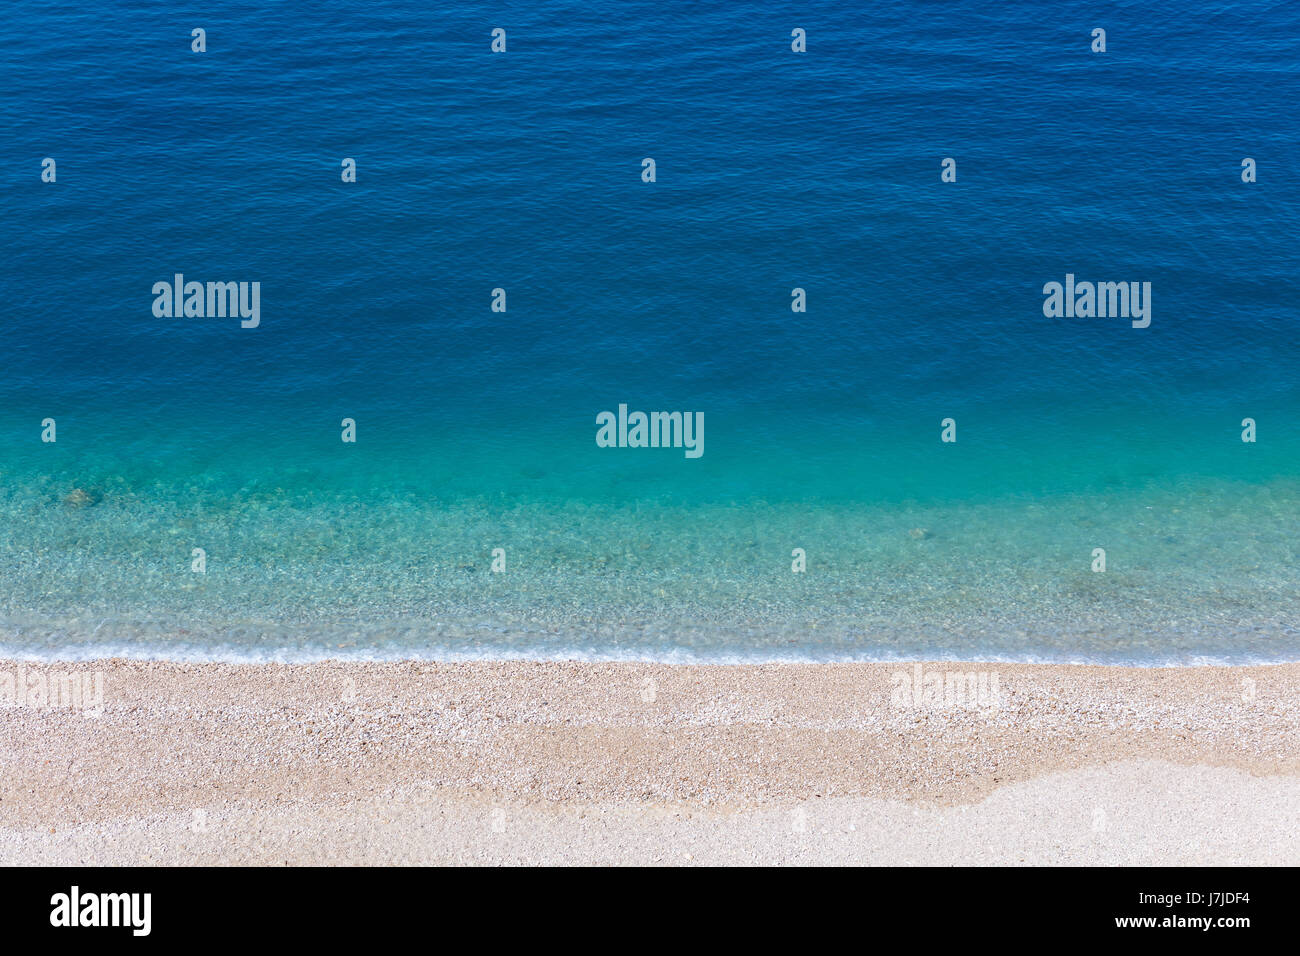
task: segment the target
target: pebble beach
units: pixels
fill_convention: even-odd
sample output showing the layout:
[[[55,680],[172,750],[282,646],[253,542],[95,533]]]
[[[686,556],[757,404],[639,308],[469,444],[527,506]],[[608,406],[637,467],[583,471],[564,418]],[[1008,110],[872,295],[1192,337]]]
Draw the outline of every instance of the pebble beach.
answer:
[[[224,664],[113,660],[71,663],[2,661],[0,672],[15,675],[102,680],[102,694],[71,707],[11,690],[0,702],[0,864],[658,864],[1211,864],[1300,862],[1300,666],[1144,668],[988,663],[854,663],[691,666],[630,663],[546,662]]]

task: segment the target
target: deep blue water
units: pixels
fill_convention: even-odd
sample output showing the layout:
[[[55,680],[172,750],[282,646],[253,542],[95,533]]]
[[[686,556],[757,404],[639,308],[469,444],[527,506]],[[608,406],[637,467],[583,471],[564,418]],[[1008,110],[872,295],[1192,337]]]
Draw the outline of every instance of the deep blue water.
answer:
[[[0,28],[4,368],[0,390],[0,649],[31,654],[771,657],[1003,657],[1145,662],[1300,658],[1297,552],[1300,452],[1296,327],[1300,9],[1294,5],[979,4],[559,3],[460,5],[319,3],[152,5],[132,10],[22,4]],[[597,447],[595,415],[618,407],[704,413],[705,452]],[[152,286],[178,273],[197,281],[260,281],[262,321],[154,316]],[[1070,273],[1082,280],[1151,282],[1151,320],[1045,317],[1043,286]],[[358,442],[340,441],[341,419],[356,419]],[[957,443],[940,442],[942,419],[956,419]],[[190,571],[193,547],[208,553],[206,574]],[[794,547],[808,552],[808,572],[790,571]],[[506,29],[507,52],[490,51],[492,28]],[[793,28],[807,30],[807,53],[791,52]],[[207,52],[191,52],[192,28],[206,29]],[[357,182],[340,181],[343,158],[357,160]],[[57,420],[57,442],[41,442],[43,419]],[[1107,30],[1105,53],[1090,51],[1094,27]],[[1107,549],[1106,573],[1090,570],[1095,547]],[[956,159],[957,182],[940,181],[944,158]],[[41,181],[43,158],[56,159],[57,182]],[[806,290],[807,312],[791,312],[793,288]],[[1245,417],[1257,421],[1258,441],[1240,441]],[[1258,182],[1242,182],[1243,158],[1256,160]],[[494,547],[506,549],[506,572],[491,572]]]

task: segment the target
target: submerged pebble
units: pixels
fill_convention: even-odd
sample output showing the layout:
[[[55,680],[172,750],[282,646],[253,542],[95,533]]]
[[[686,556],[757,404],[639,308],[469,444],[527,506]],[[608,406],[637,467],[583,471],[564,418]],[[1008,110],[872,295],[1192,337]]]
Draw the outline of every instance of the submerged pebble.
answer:
[[[79,508],[92,506],[102,501],[102,494],[96,491],[77,487],[64,497],[63,502],[67,506]]]

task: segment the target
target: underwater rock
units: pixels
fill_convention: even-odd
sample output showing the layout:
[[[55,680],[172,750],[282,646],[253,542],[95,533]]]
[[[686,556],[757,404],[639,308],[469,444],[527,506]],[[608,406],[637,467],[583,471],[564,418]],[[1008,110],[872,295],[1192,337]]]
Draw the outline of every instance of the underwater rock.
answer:
[[[102,494],[97,491],[76,487],[62,501],[67,506],[79,508],[92,506],[102,501]]]

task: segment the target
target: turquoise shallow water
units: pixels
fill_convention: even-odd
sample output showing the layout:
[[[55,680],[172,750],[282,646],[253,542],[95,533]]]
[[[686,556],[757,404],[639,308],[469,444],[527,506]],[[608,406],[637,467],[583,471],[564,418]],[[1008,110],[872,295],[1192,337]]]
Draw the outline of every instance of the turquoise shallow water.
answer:
[[[136,468],[88,463],[8,485],[0,506],[7,652],[58,656],[131,655],[181,657],[561,657],[714,660],[945,657],[1153,663],[1290,659],[1297,643],[1296,520],[1300,483],[1293,479],[1182,477],[1120,466],[1095,490],[1011,493],[1004,486],[1026,470],[991,457],[953,467],[955,447],[927,441],[909,450],[928,483],[895,482],[902,496],[866,503],[852,498],[687,497],[661,474],[592,468],[588,497],[561,495],[553,469],[490,456],[507,473],[475,494],[466,478],[476,460],[473,451],[358,475],[346,466],[291,467],[248,481],[236,460],[168,480],[155,462]],[[942,474],[956,489],[995,488],[1000,492],[951,498],[935,494]],[[191,572],[191,548],[206,549],[207,573]],[[794,488],[807,474],[796,464],[779,484]],[[1091,571],[1095,546],[1107,551],[1106,573]],[[793,548],[806,551],[807,572],[791,571]],[[492,572],[492,549],[505,549],[505,573]],[[718,487],[753,480],[740,468]],[[864,461],[845,460],[839,467],[868,474]],[[1036,479],[1045,486],[1057,472],[1046,468]]]
[[[30,656],[311,657],[570,657],[692,660],[954,658],[1162,663],[1300,659],[1296,545],[1300,468],[1294,177],[1297,13],[1286,5],[1259,5],[1247,30],[1208,4],[1173,14],[1013,3],[987,11],[926,4],[822,5],[807,15],[769,4],[535,6],[500,13],[511,46],[495,55],[480,13],[405,3],[327,4],[305,13],[291,5],[223,4],[192,15],[126,11],[108,21],[52,5],[23,6],[0,30],[0,151],[7,159],[0,308],[0,652]],[[152,285],[180,272],[195,280],[261,281],[261,323],[154,315]],[[704,413],[706,450],[597,448],[595,415],[618,407]],[[1152,322],[1044,316],[1042,288],[1066,277],[1152,283]],[[1099,14],[1111,40],[1105,55],[1087,50]],[[189,29],[206,24],[209,52],[190,53]],[[808,30],[808,53],[789,51],[791,26]],[[340,182],[341,157],[357,158],[358,182]],[[958,182],[940,182],[940,159],[957,158]],[[42,157],[58,159],[58,182],[40,182]],[[1259,182],[1241,182],[1242,157],[1258,160]],[[357,420],[357,443],[340,441],[341,419]],[[640,181],[643,157],[657,159],[657,182]],[[44,418],[57,419],[57,443],[40,442]],[[808,312],[791,312],[793,288],[807,291]],[[1245,417],[1258,422],[1258,442],[1240,441]],[[951,417],[959,440],[940,442],[940,421]],[[491,311],[494,288],[507,289],[508,311]],[[194,547],[207,552],[206,574],[190,570]],[[792,549],[806,551],[807,572],[792,573]]]

